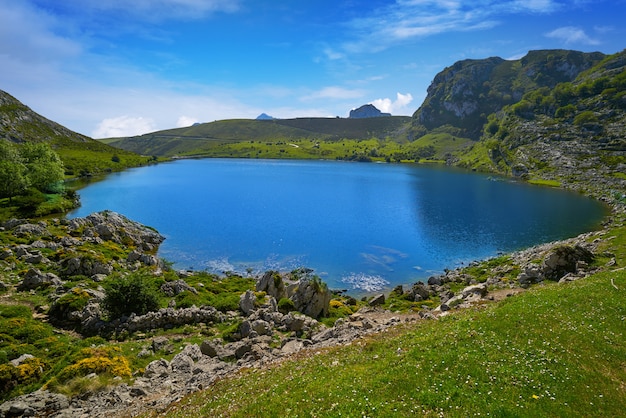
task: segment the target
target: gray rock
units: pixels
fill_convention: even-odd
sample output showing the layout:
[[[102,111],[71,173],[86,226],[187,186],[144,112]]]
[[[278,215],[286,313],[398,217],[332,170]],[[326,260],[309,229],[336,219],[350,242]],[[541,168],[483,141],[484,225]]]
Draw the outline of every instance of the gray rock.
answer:
[[[301,315],[293,313],[295,312],[291,312],[283,316],[281,323],[285,326],[288,331],[292,331],[297,332],[303,330],[306,322],[306,317]]]
[[[36,358],[33,355],[29,354],[24,354],[19,357],[10,361],[9,363],[16,367],[23,363],[25,361],[32,358]]]
[[[22,281],[18,286],[18,291],[24,291],[38,288],[44,286],[60,286],[63,282],[59,278],[59,277],[52,273],[42,273],[39,269],[31,268],[26,272]]]
[[[172,297],[177,295],[185,291],[195,294],[199,292],[183,280],[179,280],[164,283],[161,287],[161,291],[167,295],[167,296]]]
[[[167,360],[163,359],[159,359],[152,362],[147,365],[144,372],[144,377],[149,379],[168,376],[172,371],[170,364]]]
[[[7,417],[47,416],[52,416],[70,407],[69,400],[65,395],[50,392],[46,390],[39,390],[28,394],[23,395],[8,401],[0,405],[0,417]]]
[[[172,347],[171,346],[170,340],[166,337],[155,337],[152,341],[152,349],[154,352],[158,352],[162,350],[165,350],[168,346]]]
[[[432,276],[428,278],[427,284],[433,286],[439,286],[443,285],[443,281],[442,277],[438,276]]]
[[[215,340],[205,340],[200,346],[201,353],[212,358],[217,357],[222,350],[222,346],[220,342]]]
[[[369,301],[369,305],[372,306],[376,306],[381,305],[385,303],[385,295],[383,294],[379,294],[375,296]]]
[[[282,347],[280,351],[284,354],[288,354],[287,355],[295,353],[303,349],[304,347],[304,342],[301,340],[295,339],[287,341]]]
[[[2,248],[4,249],[0,249],[0,260],[4,260],[12,256],[13,254],[13,252],[11,250],[7,248]]]
[[[255,308],[256,296],[254,292],[250,290],[248,290],[240,296],[239,307],[242,312],[247,316],[250,315]]]

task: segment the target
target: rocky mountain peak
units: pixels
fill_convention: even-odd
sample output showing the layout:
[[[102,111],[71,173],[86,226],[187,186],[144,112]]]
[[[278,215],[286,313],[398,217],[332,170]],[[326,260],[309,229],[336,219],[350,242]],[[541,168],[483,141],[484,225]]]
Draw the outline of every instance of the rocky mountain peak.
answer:
[[[384,113],[371,104],[366,104],[356,109],[350,110],[349,118],[361,118],[382,117],[391,116],[391,113]]]

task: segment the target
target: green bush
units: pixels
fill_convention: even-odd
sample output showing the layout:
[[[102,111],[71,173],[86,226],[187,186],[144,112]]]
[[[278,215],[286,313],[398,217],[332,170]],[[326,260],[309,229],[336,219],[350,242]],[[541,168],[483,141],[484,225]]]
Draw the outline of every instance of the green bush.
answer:
[[[296,310],[295,306],[292,300],[288,298],[281,298],[277,304],[279,312],[286,314],[292,311]]]
[[[56,301],[55,301],[49,311],[49,315],[54,318],[61,320],[65,320],[71,312],[82,310],[87,304],[91,297],[84,289],[78,288],[73,288],[72,291],[64,295]]]
[[[145,278],[137,274],[113,278],[103,284],[106,294],[102,304],[108,313],[110,319],[118,318],[132,314],[142,315],[148,312],[159,309],[159,298],[154,288],[147,282]]]
[[[588,110],[580,113],[574,118],[574,124],[578,126],[581,126],[592,123],[597,123],[598,119],[594,112]]]

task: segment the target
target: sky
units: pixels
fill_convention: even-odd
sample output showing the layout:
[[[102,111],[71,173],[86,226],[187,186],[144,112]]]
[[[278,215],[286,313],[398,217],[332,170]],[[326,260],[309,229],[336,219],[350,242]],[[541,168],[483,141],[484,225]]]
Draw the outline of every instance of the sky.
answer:
[[[96,138],[134,135],[222,119],[255,118],[263,112],[277,118],[310,117],[347,117],[351,109],[370,103],[382,111],[398,115],[410,115],[419,108],[435,75],[458,60],[497,56],[507,59],[519,59],[532,49],[569,49],[610,54],[626,49],[626,0],[438,0],[0,0],[0,88],[42,115],[80,133]]]

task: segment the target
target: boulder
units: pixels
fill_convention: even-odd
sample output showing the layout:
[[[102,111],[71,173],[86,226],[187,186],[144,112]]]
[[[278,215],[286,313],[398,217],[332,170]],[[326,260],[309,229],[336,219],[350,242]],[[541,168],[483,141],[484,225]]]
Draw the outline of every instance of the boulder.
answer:
[[[369,301],[369,305],[372,306],[377,306],[381,305],[385,303],[385,295],[383,294],[379,294],[375,296]]]
[[[277,300],[288,297],[286,287],[283,279],[279,273],[275,271],[267,271],[256,284],[256,291],[263,291],[267,294],[273,297]]]
[[[30,268],[25,274],[22,282],[17,287],[19,291],[25,291],[29,290],[36,289],[42,286],[60,286],[63,282],[59,278],[59,277],[52,273],[43,273],[39,270],[34,268]]]
[[[108,275],[113,272],[113,268],[111,264],[103,262],[88,256],[84,256],[80,257],[73,257],[63,260],[60,264],[63,276],[68,277],[78,275],[82,275],[90,277],[99,274]]]
[[[206,356],[213,357],[211,358],[218,357],[223,350],[222,343],[221,345],[221,340],[205,340],[200,346],[201,353]]]
[[[328,312],[331,296],[331,292],[323,282],[318,278],[304,278],[299,281],[294,293],[290,297],[298,311],[313,318],[317,318],[326,315]]]
[[[50,392],[46,390],[37,390],[37,391],[24,395],[18,397],[8,401],[0,405],[0,417],[9,417],[52,416],[70,407],[69,399],[64,395],[57,393]]]
[[[250,290],[248,290],[240,296],[239,307],[242,312],[247,316],[251,314],[255,308],[256,296],[254,292]]]
[[[281,347],[281,352],[286,355],[293,354],[303,349],[305,346],[303,341],[298,339],[291,339],[293,340],[289,340]]]
[[[188,284],[183,280],[178,280],[164,283],[160,288],[163,293],[168,296],[171,297],[175,296],[185,291],[192,292],[190,293],[197,294],[198,292],[196,289]]]
[[[594,260],[594,255],[590,251],[579,245],[570,246],[564,245],[556,248],[549,253],[544,260],[543,265],[543,272],[546,279],[551,280],[558,280],[568,273],[574,273],[578,270],[579,266],[585,267],[586,265]]]

